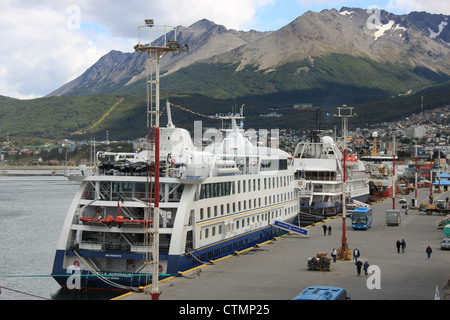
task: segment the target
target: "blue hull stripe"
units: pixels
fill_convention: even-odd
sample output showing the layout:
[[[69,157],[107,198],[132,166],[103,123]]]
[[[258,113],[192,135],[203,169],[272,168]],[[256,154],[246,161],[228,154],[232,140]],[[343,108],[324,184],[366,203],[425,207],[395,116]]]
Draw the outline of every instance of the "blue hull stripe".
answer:
[[[233,253],[253,246],[259,243],[269,240],[278,235],[284,234],[287,232],[280,229],[268,226],[229,239],[217,242],[188,253],[184,253],[180,255],[170,255],[162,252],[159,259],[168,261],[167,268],[167,274],[160,275],[160,279],[173,275],[178,275],[178,271],[186,271],[205,262],[223,257]],[[120,273],[99,271],[103,276],[112,281],[123,286],[134,287],[145,286],[147,280],[145,274],[132,274],[132,275]],[[66,255],[74,255],[73,250],[57,250],[55,256],[54,264],[52,274],[57,282],[63,287],[67,287],[67,278],[60,275],[69,275],[66,269],[62,267]],[[119,289],[106,283],[96,276],[88,275],[87,270],[82,271],[81,289],[87,289],[128,291],[131,289]],[[82,257],[129,259],[144,260],[144,254],[137,254],[110,252],[99,252],[80,250],[76,252]],[[289,223],[295,223],[296,217],[285,221]]]

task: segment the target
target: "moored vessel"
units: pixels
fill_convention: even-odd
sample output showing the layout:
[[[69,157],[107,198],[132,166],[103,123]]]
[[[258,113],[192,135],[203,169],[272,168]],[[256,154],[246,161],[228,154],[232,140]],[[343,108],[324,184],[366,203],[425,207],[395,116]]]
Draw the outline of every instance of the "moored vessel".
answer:
[[[236,121],[244,121],[243,112],[216,117],[230,122],[230,127],[219,134],[214,142],[204,148],[195,144],[187,130],[175,127],[171,120],[170,103],[166,102],[168,119],[166,127],[159,127],[159,59],[162,52],[179,51],[180,47],[175,40],[168,40],[163,47],[137,44],[137,50],[156,52],[157,67],[156,108],[150,103],[151,129],[146,139],[146,145],[135,153],[98,152],[94,172],[83,179],[68,211],[62,230],[55,256],[52,274],[62,287],[84,289],[134,290],[162,277],[166,277],[257,244],[285,232],[274,226],[275,220],[293,224],[297,219],[299,212],[298,190],[294,181],[294,165],[291,155],[279,149],[255,145],[245,136],[242,128]]]
[[[332,137],[326,136],[322,137],[317,137],[312,141],[300,142],[296,147],[294,154],[294,165],[296,169],[295,180],[299,190],[300,202],[301,207],[302,223],[306,224],[319,221],[325,218],[342,213],[343,176],[344,164],[344,155],[334,141]],[[359,201],[364,203],[368,199],[369,193],[369,187],[364,163],[354,156],[346,155],[345,158],[346,177],[345,186],[345,194],[346,202]]]

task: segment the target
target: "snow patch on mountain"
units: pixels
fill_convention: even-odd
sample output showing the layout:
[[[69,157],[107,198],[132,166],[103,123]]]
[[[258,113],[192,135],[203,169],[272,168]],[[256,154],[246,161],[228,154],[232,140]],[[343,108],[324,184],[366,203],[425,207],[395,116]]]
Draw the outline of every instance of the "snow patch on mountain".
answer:
[[[428,29],[430,33],[429,37],[433,39],[439,36],[445,27],[448,23],[446,21],[442,21],[438,26],[438,32],[434,32],[431,28],[428,27]]]

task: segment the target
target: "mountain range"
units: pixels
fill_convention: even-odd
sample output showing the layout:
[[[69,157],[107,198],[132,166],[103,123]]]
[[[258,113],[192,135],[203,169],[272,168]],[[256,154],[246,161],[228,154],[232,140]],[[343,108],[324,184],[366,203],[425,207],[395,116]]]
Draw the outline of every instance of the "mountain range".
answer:
[[[161,95],[176,103],[186,105],[198,113],[211,114],[227,111],[230,106],[246,102],[246,111],[254,116],[275,109],[283,111],[284,116],[276,119],[255,117],[248,123],[255,128],[299,128],[307,122],[304,115],[292,110],[293,103],[308,103],[334,111],[337,105],[354,104],[363,123],[397,117],[419,111],[420,97],[423,93],[430,106],[450,103],[450,33],[449,16],[419,12],[402,15],[395,15],[383,10],[376,12],[363,9],[343,7],[319,12],[307,12],[280,29],[268,32],[231,30],[205,19],[196,22],[189,27],[177,26],[177,41],[189,45],[189,53],[167,54],[161,62]],[[26,115],[41,112],[36,107],[46,103],[54,105],[51,116],[59,122],[47,132],[32,130],[32,124],[19,124],[23,132],[36,136],[60,136],[80,131],[92,135],[103,135],[106,130],[112,131],[123,124],[141,124],[145,106],[147,54],[137,52],[121,52],[113,50],[101,58],[81,75],[48,95],[44,101],[15,102]],[[86,107],[76,113],[79,104],[88,100],[104,101],[96,111]],[[377,116],[365,109],[366,105],[384,98]],[[130,129],[120,131],[117,138],[133,138],[140,135]],[[0,123],[9,118],[2,115],[2,105],[12,101],[0,98]],[[12,122],[8,122],[11,136],[15,130]],[[100,115],[102,123],[93,127]],[[71,108],[71,116],[67,117],[67,108]],[[76,121],[82,113],[84,119]]]
[[[206,19],[197,22],[188,27],[179,26],[177,32],[178,41],[189,45],[189,54],[173,54],[162,60],[161,70],[165,77],[172,76],[162,89],[170,93],[184,94],[189,93],[207,94],[217,98],[235,97],[251,94],[262,94],[320,86],[320,82],[367,87],[387,96],[416,90],[450,79],[450,28],[448,16],[430,14],[423,12],[413,12],[407,15],[396,15],[380,10],[378,21],[368,10],[344,7],[339,11],[332,9],[318,13],[309,11],[279,30],[268,32],[229,30]],[[126,53],[111,51],[79,77],[50,94],[55,95],[110,93],[138,93],[146,74],[147,55],[140,53]],[[220,80],[222,71],[226,78],[238,82],[247,77],[245,70],[250,70],[260,76],[244,86],[249,89],[236,92],[227,92],[227,84],[210,78],[211,72]],[[285,84],[276,76],[285,74],[297,78],[292,86]],[[405,84],[392,85],[392,76]],[[202,79],[213,83],[202,83]],[[194,75],[199,77],[188,81]]]

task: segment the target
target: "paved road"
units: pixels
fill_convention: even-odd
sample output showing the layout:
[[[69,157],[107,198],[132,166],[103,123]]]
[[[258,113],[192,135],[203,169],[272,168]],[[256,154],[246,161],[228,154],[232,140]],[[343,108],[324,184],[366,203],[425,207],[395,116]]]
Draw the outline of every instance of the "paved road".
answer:
[[[402,215],[402,224],[398,226],[384,226],[385,209],[392,208],[392,199],[387,199],[373,205],[374,219],[372,228],[366,231],[353,230],[348,219],[346,229],[349,247],[353,249],[357,247],[361,253],[361,259],[379,267],[380,289],[368,289],[367,282],[374,278],[363,274],[358,277],[354,261],[336,261],[329,272],[307,271],[307,259],[314,256],[318,252],[330,253],[333,248],[341,246],[342,218],[328,220],[324,223],[332,226],[332,235],[324,236],[321,224],[310,227],[310,238],[305,238],[295,235],[289,235],[242,255],[229,257],[212,265],[201,266],[200,277],[195,277],[193,272],[184,277],[177,277],[160,284],[161,300],[290,300],[305,288],[314,285],[336,286],[346,288],[351,300],[433,300],[436,286],[441,289],[450,277],[450,251],[440,251],[440,241],[444,233],[436,228],[435,222],[443,217],[436,214],[430,216],[416,210],[409,210],[409,215]],[[134,293],[120,297],[120,300],[131,300],[150,299],[150,294]],[[395,241],[405,239],[407,246],[405,253],[397,253]],[[430,190],[419,190],[419,203],[425,201]],[[427,245],[431,245],[433,252],[429,261],[425,252]],[[442,193],[435,197],[444,199],[450,194]],[[409,205],[414,195],[406,196]],[[401,208],[397,198],[396,208]]]

